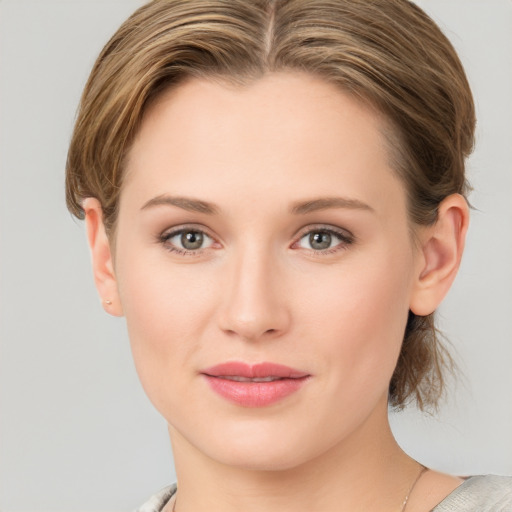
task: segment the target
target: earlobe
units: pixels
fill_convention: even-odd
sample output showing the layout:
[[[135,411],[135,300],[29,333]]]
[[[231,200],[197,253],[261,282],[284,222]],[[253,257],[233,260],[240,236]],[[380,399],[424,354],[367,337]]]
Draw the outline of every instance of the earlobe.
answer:
[[[469,210],[465,198],[459,194],[452,194],[443,200],[438,209],[438,218],[434,225],[425,228],[421,235],[421,245],[413,291],[410,306],[410,310],[418,316],[425,316],[433,312],[439,305],[449,290],[457,273],[462,257],[469,220]]]
[[[85,212],[85,221],[87,233],[87,237],[91,253],[93,273],[96,286],[104,308],[109,314],[116,316],[122,316],[123,312],[119,297],[110,243],[103,222],[103,216],[101,204],[96,198],[86,198],[82,205]]]

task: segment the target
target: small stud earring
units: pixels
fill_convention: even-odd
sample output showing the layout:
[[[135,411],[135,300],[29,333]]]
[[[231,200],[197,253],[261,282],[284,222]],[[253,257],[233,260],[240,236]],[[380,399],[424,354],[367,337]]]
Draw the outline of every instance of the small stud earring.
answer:
[[[104,300],[104,301],[106,305],[112,305],[112,301],[107,299]]]

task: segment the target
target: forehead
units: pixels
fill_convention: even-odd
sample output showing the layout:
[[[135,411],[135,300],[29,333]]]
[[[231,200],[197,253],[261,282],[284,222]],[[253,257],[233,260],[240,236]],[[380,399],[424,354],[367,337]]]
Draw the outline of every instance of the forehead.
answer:
[[[129,154],[126,187],[133,183],[148,196],[169,193],[190,195],[192,185],[195,193],[209,196],[227,186],[240,193],[250,187],[252,191],[264,194],[332,195],[335,187],[337,193],[366,194],[378,201],[383,186],[402,187],[391,168],[384,134],[386,124],[378,112],[325,81],[310,75],[290,72],[270,74],[245,86],[204,79],[191,79],[165,92],[153,102],[147,111]]]

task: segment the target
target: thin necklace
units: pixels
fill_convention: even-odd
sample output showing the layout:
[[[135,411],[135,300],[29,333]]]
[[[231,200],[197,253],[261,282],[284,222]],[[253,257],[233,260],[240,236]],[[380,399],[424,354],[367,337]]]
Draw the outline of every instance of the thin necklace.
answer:
[[[420,478],[428,469],[428,468],[422,465],[421,466],[420,471],[409,489],[409,490],[402,504],[401,511],[399,512],[405,512],[406,507],[410,496]],[[177,493],[175,493],[171,512],[175,512],[175,510],[177,499]]]
[[[422,465],[421,466],[420,471],[412,484],[402,504],[401,512],[405,512],[406,507],[410,496],[417,483],[422,475],[426,472],[428,468]]]

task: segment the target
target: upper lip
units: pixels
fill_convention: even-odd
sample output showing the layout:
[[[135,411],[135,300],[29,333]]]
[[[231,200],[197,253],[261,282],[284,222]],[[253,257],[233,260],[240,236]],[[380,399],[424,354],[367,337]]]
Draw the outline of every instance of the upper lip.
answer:
[[[255,364],[251,364],[235,361],[219,364],[203,370],[202,369],[201,373],[209,376],[218,377],[236,376],[248,378],[262,378],[269,377],[292,378],[303,378],[311,374],[283,365],[269,362],[264,362]]]

